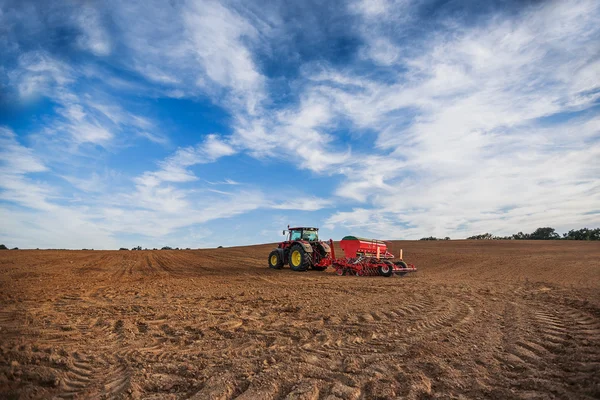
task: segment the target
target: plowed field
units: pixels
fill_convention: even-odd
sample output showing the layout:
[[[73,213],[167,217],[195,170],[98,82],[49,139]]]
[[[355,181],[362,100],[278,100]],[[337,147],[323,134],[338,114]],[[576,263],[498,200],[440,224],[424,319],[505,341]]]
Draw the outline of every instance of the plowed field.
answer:
[[[289,270],[269,270],[266,259],[272,245],[189,251],[0,251],[0,398],[291,399],[460,398],[592,399],[600,397],[600,244],[588,242],[449,242],[394,242],[392,253],[403,247],[406,261],[416,264],[420,272],[401,278],[335,276],[332,271],[296,273]]]

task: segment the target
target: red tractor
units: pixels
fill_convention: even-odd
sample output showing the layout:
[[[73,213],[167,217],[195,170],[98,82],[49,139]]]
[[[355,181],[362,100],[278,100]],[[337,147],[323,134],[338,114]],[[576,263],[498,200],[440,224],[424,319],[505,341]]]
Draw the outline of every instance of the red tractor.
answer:
[[[318,228],[310,227],[298,227],[290,228],[288,225],[288,229],[283,231],[283,235],[288,234],[287,240],[278,244],[278,247],[269,254],[269,268],[280,269],[286,264],[289,264],[291,269],[295,271],[305,271],[309,269],[324,271],[332,262],[330,244],[319,240],[318,235]]]

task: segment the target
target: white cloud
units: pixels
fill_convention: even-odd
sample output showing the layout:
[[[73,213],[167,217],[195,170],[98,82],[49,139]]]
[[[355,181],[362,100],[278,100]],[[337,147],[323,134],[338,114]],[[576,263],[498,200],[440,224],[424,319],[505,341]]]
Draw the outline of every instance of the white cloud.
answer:
[[[15,202],[27,207],[34,209],[45,210],[50,210],[54,208],[46,199],[54,192],[49,185],[35,181],[27,177],[28,174],[47,171],[47,167],[35,156],[31,150],[23,146],[17,142],[15,134],[8,128],[0,127],[0,175],[3,177],[0,181],[0,199],[6,201]]]
[[[165,145],[169,143],[169,141],[168,137],[164,136],[157,133],[153,133],[146,131],[140,131],[139,133],[138,131],[138,136],[145,138],[150,141],[161,145]]]
[[[370,41],[364,49],[365,55],[368,58],[374,61],[377,65],[389,66],[393,65],[399,57],[399,49],[392,43],[388,39],[381,37],[375,39]]]
[[[260,40],[260,31],[232,7],[216,1],[189,1],[167,4],[161,1],[133,2],[114,4],[113,20],[123,34],[122,43],[128,50],[124,62],[151,81],[165,86],[164,93],[176,98],[209,94],[216,103],[243,113],[255,114],[265,98],[264,78],[255,63],[250,46]]]
[[[134,192],[111,190],[107,182],[115,179],[113,172],[106,176],[95,174],[86,178],[63,176],[67,181],[87,193],[80,205],[67,202],[58,188],[29,177],[33,173],[52,173],[36,156],[32,150],[19,144],[14,133],[9,128],[0,128],[0,173],[4,177],[0,182],[0,200],[7,202],[0,206],[0,212],[3,222],[0,232],[1,241],[17,247],[101,248],[114,248],[119,247],[115,238],[120,233],[135,234],[153,238],[164,237],[181,228],[217,219],[230,217],[262,207],[267,202],[259,191],[242,190],[232,194],[208,196],[192,189],[183,189],[172,186],[163,186],[162,182],[181,182],[185,180],[169,169],[174,162],[189,163],[194,161],[197,154],[191,157],[180,152],[163,164],[163,169],[158,172],[144,175],[139,179]],[[213,137],[206,141],[214,148],[217,139]],[[221,155],[225,149],[217,145]],[[227,184],[236,184],[228,179]]]
[[[80,211],[74,208],[56,208],[46,212],[41,211],[35,212],[19,210],[0,204],[0,213],[3,223],[0,227],[0,240],[8,246],[16,246],[20,248],[58,248],[79,249],[83,248],[106,249],[116,249],[120,247],[110,232],[90,221],[84,209]]]
[[[0,128],[0,173],[3,177],[0,181],[0,200],[4,201],[0,207],[0,217],[2,221],[0,228],[0,241],[12,246],[22,247],[64,247],[71,248],[96,246],[101,248],[110,247],[114,242],[108,233],[100,229],[88,219],[84,211],[72,207],[60,206],[54,201],[60,194],[57,189],[38,179],[32,178],[30,174],[47,172],[48,168],[27,148],[18,143],[13,132],[5,128]]]
[[[357,85],[362,90],[350,93],[338,86],[328,88],[338,105],[356,125],[379,131],[376,141],[378,147],[392,152],[377,162],[349,166],[343,171],[348,180],[336,190],[338,195],[366,203],[369,207],[334,214],[328,221],[330,226],[341,225],[391,237],[413,237],[450,234],[464,237],[468,234],[490,231],[499,234],[513,233],[515,229],[535,229],[537,224],[551,225],[561,229],[579,226],[598,218],[583,214],[597,207],[600,197],[596,182],[600,172],[594,160],[598,159],[600,129],[597,117],[588,115],[542,128],[535,121],[546,116],[580,110],[591,106],[596,96],[582,97],[582,91],[598,91],[600,81],[588,78],[596,75],[597,53],[590,51],[599,36],[600,10],[597,2],[574,1],[546,4],[528,11],[515,20],[496,19],[452,38],[437,38],[421,56],[402,61],[409,69],[396,84],[389,85],[366,80]],[[405,124],[410,113],[414,115],[410,124]]]
[[[45,128],[45,134],[39,133],[47,142],[58,142],[63,150],[76,151],[80,144],[91,143],[107,147],[111,146],[117,133],[126,129],[134,134],[129,138],[142,137],[159,144],[167,144],[168,140],[163,134],[159,133],[151,120],[124,110],[120,105],[114,103],[114,98],[102,93],[88,94],[76,91],[73,87],[81,77],[81,73],[63,62],[43,51],[33,51],[22,54],[19,58],[19,67],[8,73],[12,86],[17,88],[21,99],[29,101],[41,96],[49,97],[56,105],[56,113],[63,118],[56,118]]]
[[[8,73],[13,86],[16,86],[18,92],[22,99],[29,100],[37,96],[50,94],[56,86],[62,86],[73,82],[73,73],[70,67],[52,57],[45,52],[41,51],[33,51],[22,54],[18,59],[19,64],[18,68]]]
[[[261,100],[263,88],[263,76],[258,72],[249,50],[242,40],[255,40],[258,35],[257,30],[246,20],[240,16],[234,11],[214,1],[199,3],[190,3],[182,10],[184,25],[191,40],[192,49],[198,61],[205,71],[207,77],[221,86],[232,90],[245,107],[248,112],[253,113]]]
[[[196,180],[198,178],[191,172],[187,168],[195,165],[213,162],[222,157],[232,155],[236,153],[235,149],[215,134],[210,134],[205,137],[204,141],[194,147],[188,147],[179,149],[172,155],[159,163],[160,169],[157,171],[146,172],[141,176],[136,178],[135,182],[139,185],[147,187],[153,187],[165,182],[187,182]]]
[[[576,0],[535,4],[510,15],[497,13],[466,27],[446,19],[439,29],[407,44],[405,27],[416,17],[412,1],[351,1],[352,27],[365,43],[345,65],[314,61],[301,65],[297,78],[282,83],[266,76],[270,62],[278,61],[275,34],[294,33],[284,19],[259,16],[252,7],[240,2],[149,1],[113,2],[104,10],[86,5],[76,9],[67,23],[80,27],[73,45],[112,61],[110,68],[59,61],[59,56],[42,50],[24,51],[7,70],[8,86],[27,102],[45,95],[57,105],[55,117],[42,129],[27,136],[33,148],[24,147],[8,129],[2,132],[1,166],[4,172],[1,197],[12,206],[0,208],[7,220],[4,237],[22,225],[18,246],[37,236],[44,243],[83,243],[84,238],[97,247],[115,245],[114,235],[125,233],[157,238],[170,237],[183,228],[264,208],[309,211],[338,206],[327,222],[329,228],[343,227],[384,237],[463,236],[484,231],[501,234],[534,229],[540,224],[566,228],[599,221],[598,213],[585,215],[599,204],[599,120],[590,108],[600,97],[600,67],[598,53],[600,6],[594,1]],[[70,173],[71,155],[90,156],[144,139],[167,147],[170,133],[151,118],[129,110],[135,105],[107,93],[133,93],[137,99],[163,97],[194,100],[208,98],[228,113],[229,133],[197,136],[197,145],[179,148],[151,169],[127,179],[126,188],[107,185],[111,177],[96,173]],[[257,182],[205,181],[202,165],[239,154],[285,162],[318,175],[331,175],[339,181],[330,200],[302,194],[297,201],[264,196]],[[69,193],[39,177],[57,174],[82,192]],[[299,50],[286,40],[284,66],[304,62]],[[145,83],[114,76],[112,67],[143,75]],[[64,235],[50,226],[60,219],[70,219]],[[0,48],[15,51],[19,46],[0,38]]]
[[[200,151],[200,154],[208,160],[213,161],[219,158],[232,155],[236,153],[235,149],[216,135],[215,134],[207,135]]]
[[[389,16],[390,11],[394,8],[405,5],[406,1],[382,0],[358,0],[356,1],[350,2],[350,9],[358,13],[363,15],[368,18],[379,18]]]
[[[231,179],[225,179],[222,181],[210,181],[206,180],[206,184],[207,183],[211,185],[241,185],[241,183]]]
[[[111,50],[111,43],[107,31],[105,30],[101,21],[101,17],[95,8],[88,4],[78,7],[76,18],[76,22],[82,32],[78,39],[78,43],[81,47],[89,50],[96,55],[103,56],[110,54]]]
[[[42,172],[47,170],[46,166],[38,159],[35,156],[32,150],[19,144],[13,131],[6,127],[0,127],[0,160],[2,163],[2,174],[22,174],[34,172]]]
[[[320,209],[332,206],[332,202],[333,201],[314,197],[308,197],[304,198],[300,198],[295,200],[282,202],[282,203],[275,204],[271,207],[275,209],[288,210],[311,211],[321,210]]]
[[[244,149],[254,156],[260,158],[266,157],[280,159],[283,155],[293,164],[301,168],[321,173],[325,172],[342,164],[350,159],[350,152],[346,149],[336,149],[333,144],[335,137],[326,131],[336,126],[334,120],[336,113],[327,97],[317,91],[309,91],[303,97],[298,105],[292,105],[275,113],[266,113],[262,118],[252,119],[240,119],[233,135],[230,140],[237,148]]]

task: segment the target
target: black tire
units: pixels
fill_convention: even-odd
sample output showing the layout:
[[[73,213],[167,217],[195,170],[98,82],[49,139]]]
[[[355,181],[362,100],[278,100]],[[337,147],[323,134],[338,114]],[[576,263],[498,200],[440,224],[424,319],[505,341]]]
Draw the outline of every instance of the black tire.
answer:
[[[289,264],[291,269],[295,271],[305,271],[309,268],[310,264],[310,258],[308,253],[304,249],[301,245],[295,244],[290,248],[289,255]]]
[[[378,266],[378,270],[379,274],[385,277],[389,277],[393,275],[393,265],[391,262],[387,261],[383,261],[383,265]]]
[[[398,261],[394,263],[397,267],[402,268],[408,268],[408,266],[405,262],[401,261]],[[403,276],[407,274],[409,272],[397,272],[396,275],[401,276]]]
[[[283,261],[281,256],[281,252],[277,250],[273,250],[269,255],[268,261],[269,267],[269,268],[276,269],[281,269],[283,266]]]

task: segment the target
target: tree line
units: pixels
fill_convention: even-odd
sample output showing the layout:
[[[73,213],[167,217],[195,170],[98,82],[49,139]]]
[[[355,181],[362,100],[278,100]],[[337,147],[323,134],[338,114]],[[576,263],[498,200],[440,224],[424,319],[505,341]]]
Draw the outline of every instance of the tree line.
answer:
[[[583,228],[577,230],[573,229],[568,232],[561,235],[554,230],[556,229],[549,227],[543,227],[541,228],[537,228],[533,233],[527,233],[519,232],[515,234],[507,236],[496,236],[490,233],[486,233],[467,237],[467,240],[600,240],[600,228],[593,229]],[[431,236],[421,238],[422,241],[431,241],[450,240],[450,237],[440,238]]]
[[[515,234],[507,236],[495,236],[489,233],[485,233],[480,235],[476,235],[466,238],[469,240],[600,240],[600,228],[592,229],[584,228],[576,230],[573,229],[561,236],[560,234],[556,232],[554,228],[548,227],[543,227],[541,228],[537,228],[533,233],[527,233],[519,232]]]

